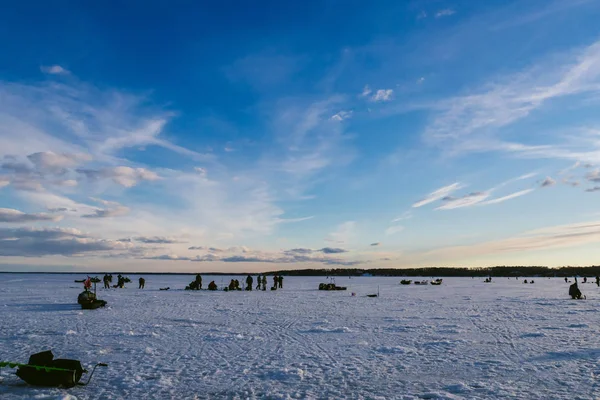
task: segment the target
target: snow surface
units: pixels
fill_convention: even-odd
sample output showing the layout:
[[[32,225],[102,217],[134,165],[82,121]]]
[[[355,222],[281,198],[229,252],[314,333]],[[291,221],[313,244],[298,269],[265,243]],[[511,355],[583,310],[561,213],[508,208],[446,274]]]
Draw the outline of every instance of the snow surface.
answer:
[[[301,399],[312,398],[393,399],[591,399],[600,396],[600,339],[599,288],[592,284],[580,284],[587,301],[568,300],[568,285],[561,279],[536,278],[534,286],[505,278],[495,278],[491,285],[478,278],[445,278],[442,286],[399,286],[400,278],[365,277],[336,279],[338,284],[348,286],[348,291],[326,292],[315,290],[324,277],[285,277],[283,290],[242,292],[191,292],[182,290],[194,276],[146,276],[146,290],[137,290],[137,275],[129,275],[133,282],[124,289],[98,290],[99,298],[109,301],[106,309],[81,310],[75,301],[83,285],[72,282],[85,275],[48,275],[0,274],[0,360],[26,362],[30,354],[51,348],[56,357],[80,359],[88,369],[96,362],[107,362],[110,367],[97,370],[90,385],[67,390],[30,387],[22,383],[11,368],[0,369],[0,399],[143,399],[248,398]],[[205,287],[212,278],[219,284],[228,282],[230,277],[203,277]],[[370,298],[365,295],[375,293],[380,286],[380,298]],[[172,287],[168,292],[157,290],[166,286]]]

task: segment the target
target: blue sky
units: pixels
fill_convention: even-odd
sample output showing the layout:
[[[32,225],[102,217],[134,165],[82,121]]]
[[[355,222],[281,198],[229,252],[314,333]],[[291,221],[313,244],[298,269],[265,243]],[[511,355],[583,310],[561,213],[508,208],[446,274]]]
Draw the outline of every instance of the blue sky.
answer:
[[[120,269],[134,271],[260,271],[289,268],[384,267],[598,264],[600,229],[600,2],[591,0],[555,1],[343,1],[272,2],[131,2],[10,4],[0,15],[0,151],[0,270]]]

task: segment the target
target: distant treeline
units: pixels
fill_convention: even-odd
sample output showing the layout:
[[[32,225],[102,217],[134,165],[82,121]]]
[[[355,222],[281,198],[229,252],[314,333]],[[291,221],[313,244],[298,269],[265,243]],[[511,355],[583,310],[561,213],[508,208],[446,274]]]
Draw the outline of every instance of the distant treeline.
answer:
[[[380,276],[391,276],[395,277],[404,276],[445,277],[470,277],[474,276],[483,277],[521,277],[540,276],[545,277],[600,276],[600,266],[575,267],[567,266],[556,268],[551,268],[544,266],[496,266],[485,268],[444,267],[407,268],[403,269],[384,268],[374,269],[342,268],[338,269],[307,269],[244,273],[212,272],[200,272],[203,275],[226,275],[233,276],[258,275],[311,276],[361,276],[365,275]],[[26,271],[0,271],[1,273],[48,274],[77,274],[93,276],[102,275],[108,272],[68,271],[60,272],[40,271],[36,272]],[[157,272],[120,272],[125,275],[194,275],[199,272],[183,273]],[[120,273],[112,271],[114,275]]]
[[[384,269],[360,269],[352,268],[330,269],[310,269],[277,271],[273,273],[291,276],[361,276],[365,275],[380,276],[408,276],[441,277],[471,277],[473,276],[484,277],[490,276],[495,277],[527,277],[531,276],[554,277],[583,276],[600,276],[600,266],[576,267],[567,266],[558,268],[551,268],[543,266],[496,266],[487,268],[434,267],[426,268]]]

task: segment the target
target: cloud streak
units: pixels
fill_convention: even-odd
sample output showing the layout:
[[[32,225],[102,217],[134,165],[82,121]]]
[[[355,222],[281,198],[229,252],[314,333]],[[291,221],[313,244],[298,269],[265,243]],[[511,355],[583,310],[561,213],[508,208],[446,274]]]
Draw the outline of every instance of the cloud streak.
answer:
[[[0,208],[0,223],[23,223],[30,222],[49,221],[56,222],[60,221],[63,217],[59,215],[53,215],[41,213],[28,214],[14,209]]]
[[[432,203],[441,199],[448,196],[455,191],[463,187],[460,183],[457,182],[452,184],[438,189],[431,193],[421,200],[420,200],[412,205],[413,208],[418,208],[428,204]]]

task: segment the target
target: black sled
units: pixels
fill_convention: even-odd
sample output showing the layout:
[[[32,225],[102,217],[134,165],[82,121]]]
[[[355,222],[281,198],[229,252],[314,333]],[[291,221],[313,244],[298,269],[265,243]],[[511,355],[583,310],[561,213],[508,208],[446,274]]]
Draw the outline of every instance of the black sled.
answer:
[[[68,359],[54,359],[53,353],[49,350],[43,352],[37,353],[30,356],[28,364],[8,363],[10,362],[0,363],[0,366],[18,367],[16,375],[30,385],[46,387],[56,387],[71,388],[78,385],[84,386],[89,383],[97,366],[108,366],[105,364],[99,363],[95,365],[86,383],[80,383],[83,374],[89,372],[81,366],[80,361]]]

